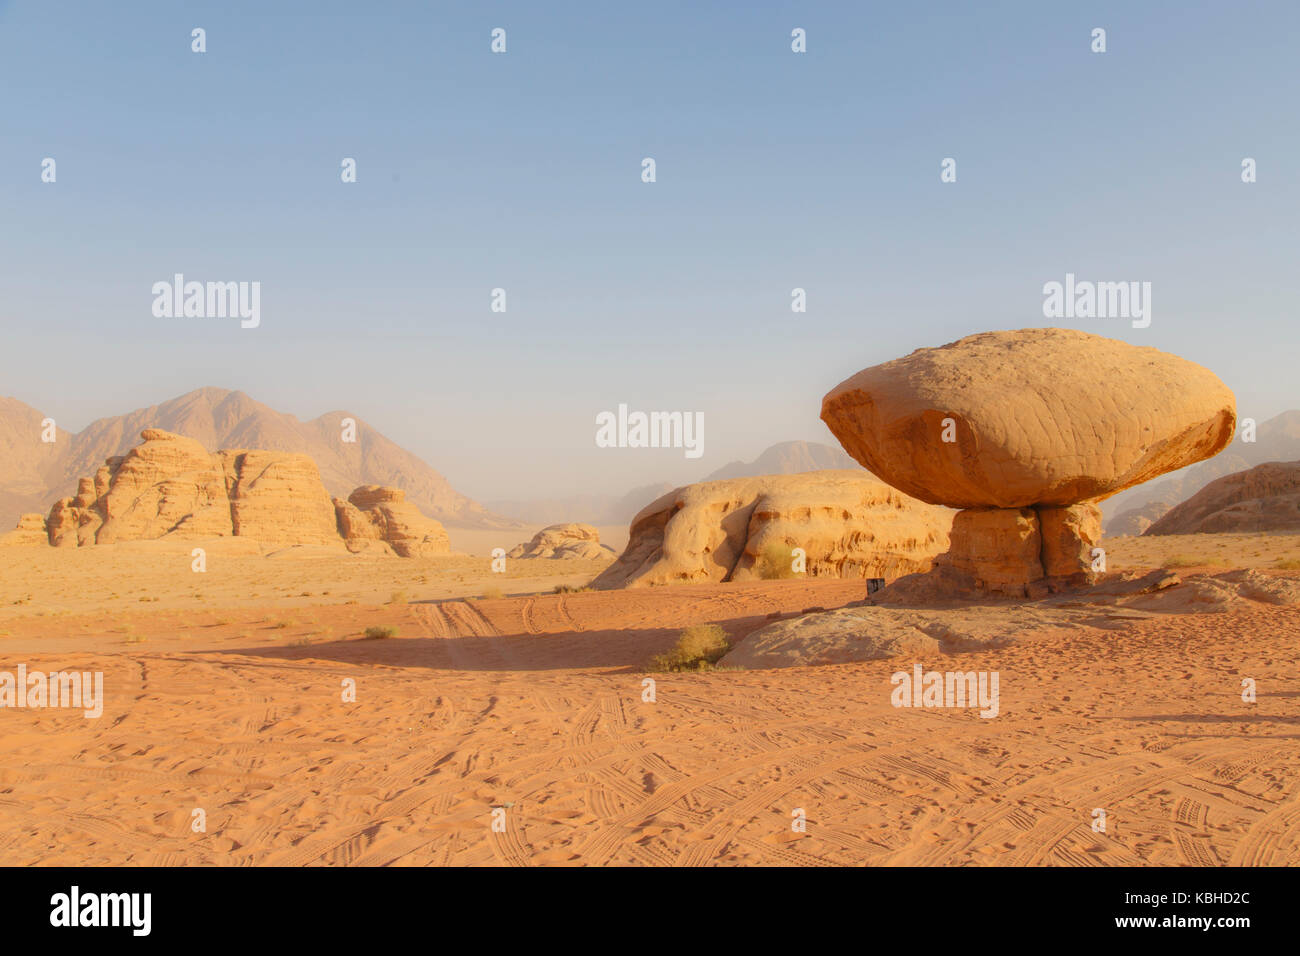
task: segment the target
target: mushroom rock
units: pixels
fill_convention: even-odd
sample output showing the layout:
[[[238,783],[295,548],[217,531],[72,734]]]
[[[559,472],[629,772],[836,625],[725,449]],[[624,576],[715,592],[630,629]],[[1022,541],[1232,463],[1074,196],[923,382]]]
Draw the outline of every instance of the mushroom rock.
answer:
[[[950,550],[934,562],[944,593],[989,593],[1018,597],[1093,582],[1093,548],[1100,537],[1100,514],[1094,504],[1131,486],[1216,455],[1233,439],[1236,418],[1234,394],[1208,369],[1167,353],[1073,330],[1028,329],[978,334],[860,371],[835,388],[823,400],[821,417],[849,454],[887,483],[922,501],[964,509],[955,517]]]

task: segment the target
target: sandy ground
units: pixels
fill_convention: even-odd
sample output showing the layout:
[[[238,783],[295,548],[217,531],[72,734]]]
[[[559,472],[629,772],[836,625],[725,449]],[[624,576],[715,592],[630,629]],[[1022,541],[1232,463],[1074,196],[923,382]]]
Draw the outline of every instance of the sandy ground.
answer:
[[[0,669],[102,670],[106,702],[99,720],[69,709],[5,709],[0,767],[0,864],[428,865],[433,864],[1001,864],[1300,864],[1300,610],[1247,602],[1216,615],[1162,615],[1116,630],[918,661],[925,667],[999,671],[1002,712],[989,721],[966,709],[895,709],[890,675],[913,664],[903,659],[780,670],[648,675],[643,665],[691,623],[718,622],[738,641],[775,614],[841,606],[862,597],[862,582],[799,581],[551,594],[553,583],[579,583],[595,571],[561,562],[515,562],[505,577],[453,558],[424,562],[287,553],[210,555],[205,576],[188,571],[188,552],[138,545],[81,551],[0,550]],[[1242,677],[1257,681],[1258,702],[1241,701]],[[496,583],[511,597],[464,600]],[[371,626],[393,627],[396,637],[364,639]],[[1096,808],[1107,811],[1106,833],[1091,829]],[[643,700],[645,677],[656,680],[654,703]],[[791,830],[796,809],[807,817],[806,833]],[[191,829],[196,808],[206,815],[206,832]],[[405,588],[409,604],[380,603]],[[348,680],[356,682],[356,701],[342,700]]]
[[[1101,545],[1107,552],[1108,566],[1115,568],[1138,567],[1164,567],[1175,568],[1196,567],[1224,569],[1246,567],[1300,570],[1300,533],[1270,533],[1265,534],[1206,534],[1147,536],[1128,536],[1103,539]]]
[[[143,541],[100,547],[64,549],[40,547],[0,548],[0,635],[9,618],[31,615],[57,616],[73,612],[101,610],[100,622],[107,626],[127,611],[146,605],[195,611],[210,608],[265,607],[293,608],[350,603],[377,604],[393,601],[533,593],[560,585],[581,586],[591,581],[610,561],[507,559],[504,573],[493,573],[491,558],[459,555],[404,559],[393,556],[350,555],[342,548],[303,546],[265,551],[256,544],[236,537],[187,542]],[[196,574],[192,550],[203,548],[205,571]]]

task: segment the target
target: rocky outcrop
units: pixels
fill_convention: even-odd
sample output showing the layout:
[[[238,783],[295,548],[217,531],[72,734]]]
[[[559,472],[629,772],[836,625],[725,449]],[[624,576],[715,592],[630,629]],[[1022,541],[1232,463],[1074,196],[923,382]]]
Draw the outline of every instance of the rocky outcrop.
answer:
[[[1168,502],[1161,500],[1149,502],[1141,506],[1122,511],[1114,516],[1105,526],[1105,534],[1112,537],[1141,535],[1156,522],[1172,509]]]
[[[77,495],[57,501],[42,524],[50,545],[73,547],[162,538],[199,539],[226,536],[250,537],[265,545],[346,544],[352,550],[360,550],[359,542],[374,540],[383,548],[404,556],[446,553],[450,547],[443,527],[408,503],[400,490],[371,485],[356,489],[348,503],[329,499],[313,460],[304,454],[259,450],[224,450],[210,453],[197,441],[152,427],[141,432],[142,443],[123,456],[110,458],[93,476],[80,479]]]
[[[566,558],[593,559],[612,557],[614,553],[610,547],[599,544],[599,531],[591,525],[579,523],[562,523],[548,526],[537,533],[529,542],[521,543],[507,553],[509,558],[547,558],[562,559]]]
[[[48,543],[48,536],[45,517],[38,513],[27,513],[20,516],[15,529],[0,536],[0,546],[14,546],[43,545]]]
[[[1300,461],[1267,463],[1213,481],[1186,501],[1169,511],[1143,533],[1157,535],[1224,532],[1253,533],[1276,531],[1300,531]]]
[[[71,510],[79,516],[79,544],[89,543],[90,528],[94,528],[94,544],[110,544],[119,541],[154,539],[174,534],[185,537],[226,536],[232,534],[231,506],[227,490],[227,478],[221,462],[196,441],[158,429],[146,429],[140,434],[143,442],[114,464],[102,467],[93,478],[83,478]],[[103,519],[96,528],[94,517]]]
[[[327,544],[337,542],[339,537],[334,508],[312,459],[304,454],[251,450],[217,452],[225,477],[229,501],[230,517],[234,534],[254,538],[266,544]]]
[[[1090,551],[1101,535],[1097,501],[1131,486],[1217,454],[1233,438],[1236,406],[1232,392],[1208,370],[1169,354],[1071,330],[1029,329],[979,334],[861,371],[832,390],[823,400],[822,419],[855,459],[889,484],[923,501],[965,509],[954,521],[952,550],[936,562],[938,591],[957,595],[983,593],[1023,598],[1037,591],[1088,584],[1096,578]],[[924,583],[926,594],[936,591],[936,579]]]
[[[356,489],[346,502],[337,498],[333,500],[338,531],[350,551],[356,552],[374,549],[376,545],[386,546],[401,557],[420,557],[448,553],[450,549],[449,538],[440,523],[423,515],[414,505],[406,501],[404,492],[398,489],[374,485],[366,485]]]
[[[800,474],[763,476],[702,483],[678,488],[645,507],[631,523],[629,543],[623,554],[592,583],[595,588],[631,587],[677,583],[743,580],[760,577],[765,556],[774,552],[789,561],[794,547],[805,551],[805,574],[819,576],[892,578],[928,568],[933,558],[947,547],[951,511],[917,501],[862,472],[826,471]]]
[[[941,608],[897,608],[870,604],[799,616],[762,626],[745,637],[719,663],[724,666],[755,669],[842,663],[898,657],[907,658],[909,671],[915,662],[941,660],[943,655],[990,649],[1031,641],[1076,640],[1082,636],[1110,637],[1141,620],[1163,614],[1220,614],[1249,602],[1288,606],[1300,604],[1300,582],[1247,569],[1215,575],[1195,575],[1185,580],[1165,570],[1142,575],[1130,571],[1093,587],[1013,606],[963,603]]]
[[[522,531],[522,523],[492,513],[455,490],[446,478],[417,456],[394,443],[354,413],[338,409],[308,421],[275,410],[238,391],[208,387],[123,414],[98,418],[78,434],[57,430],[57,441],[46,442],[45,414],[16,400],[0,397],[0,527],[10,527],[21,512],[48,511],[50,501],[75,494],[78,476],[90,474],[110,456],[125,456],[143,429],[156,428],[196,440],[206,449],[232,448],[263,449],[304,454],[313,459],[328,494],[346,498],[353,488],[367,484],[399,487],[421,512],[452,526]]]

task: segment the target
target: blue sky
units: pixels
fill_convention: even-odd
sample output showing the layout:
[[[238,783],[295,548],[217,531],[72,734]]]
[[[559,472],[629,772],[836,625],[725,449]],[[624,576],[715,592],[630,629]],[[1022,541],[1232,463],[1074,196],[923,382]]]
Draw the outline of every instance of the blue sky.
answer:
[[[689,480],[783,439],[833,440],[817,418],[822,394],[860,368],[985,329],[1043,326],[1041,285],[1065,277],[1152,282],[1153,324],[1142,330],[1114,318],[1054,322],[1173,352],[1213,368],[1237,393],[1240,413],[1261,419],[1300,404],[1296,383],[1300,210],[1299,7],[1297,3],[251,3],[47,3],[0,1],[0,390],[52,414],[68,429],[209,384],[233,388],[306,419],[339,407],[354,411],[443,471],[459,489],[480,499],[609,492],[656,480]],[[249,331],[226,319],[155,319],[150,286],[179,272],[192,279],[261,281],[262,326]],[[705,412],[705,458],[691,462],[679,450],[595,448],[595,414],[618,407]],[[340,183],[342,157],[357,158],[358,183]],[[790,289],[807,289],[808,313],[790,312]],[[507,54],[489,52],[492,28],[507,29]],[[508,313],[488,310],[493,287],[507,289]],[[942,158],[958,160],[958,182],[939,182]],[[1240,161],[1257,159],[1259,182],[1240,182]],[[1092,28],[1107,29],[1107,53],[1089,51]],[[808,53],[790,52],[792,28],[807,30]],[[191,28],[207,30],[207,53],[191,53]],[[41,159],[57,160],[57,183],[40,182]],[[658,182],[640,182],[644,156],[656,158]]]

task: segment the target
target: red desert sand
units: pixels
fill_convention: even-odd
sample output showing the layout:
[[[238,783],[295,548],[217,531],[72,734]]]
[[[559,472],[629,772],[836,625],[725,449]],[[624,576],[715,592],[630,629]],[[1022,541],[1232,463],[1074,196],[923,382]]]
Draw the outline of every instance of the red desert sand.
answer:
[[[829,579],[692,585],[474,600],[453,598],[455,569],[472,560],[480,585],[493,580],[485,559],[448,559],[447,583],[417,584],[442,565],[431,560],[351,558],[366,572],[408,575],[408,604],[340,603],[349,586],[333,582],[328,596],[286,584],[323,576],[339,559],[230,557],[228,574],[209,574],[202,596],[155,602],[108,596],[179,588],[161,569],[173,556],[134,556],[115,577],[56,585],[55,562],[88,561],[98,549],[0,549],[5,594],[37,590],[37,599],[0,612],[0,667],[103,671],[104,716],[87,720],[78,710],[9,710],[0,767],[1,863],[8,865],[854,864],[1294,864],[1300,861],[1300,755],[1295,677],[1300,664],[1300,615],[1295,607],[1236,599],[1214,613],[1136,613],[1120,629],[1050,634],[989,650],[919,657],[923,668],[1000,672],[1000,714],[988,721],[971,709],[899,709],[891,705],[891,674],[914,667],[910,657],[813,667],[653,674],[644,667],[690,624],[718,621],[733,640],[811,607],[833,609],[862,599],[864,582]],[[556,562],[555,580],[589,578],[593,568]],[[1241,681],[1256,681],[1258,702],[1242,702]],[[392,627],[396,637],[364,639],[370,627]],[[355,681],[355,702],[343,701],[344,681]],[[1106,832],[1092,829],[1098,808],[1106,812]],[[655,680],[654,703],[644,699],[646,677]],[[807,820],[804,833],[791,826],[798,810]]]

